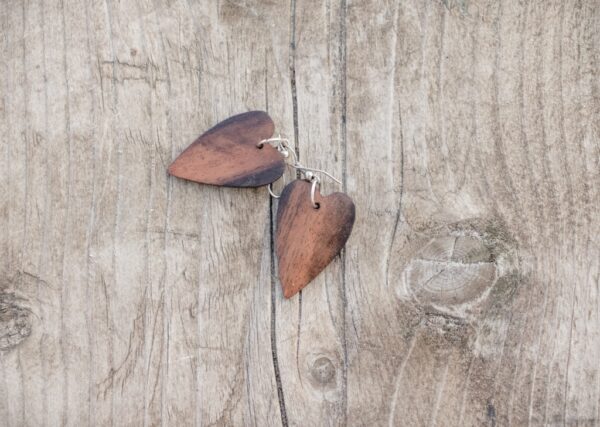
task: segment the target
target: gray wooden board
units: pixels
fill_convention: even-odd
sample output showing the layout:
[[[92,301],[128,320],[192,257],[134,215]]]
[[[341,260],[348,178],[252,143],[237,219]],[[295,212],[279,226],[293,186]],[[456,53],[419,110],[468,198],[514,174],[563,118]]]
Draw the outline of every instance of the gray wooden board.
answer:
[[[7,425],[370,425],[600,425],[600,87],[600,6],[596,0],[534,1],[348,1],[177,0],[79,1],[3,0],[0,9],[0,125],[2,164],[0,175],[0,425]],[[286,301],[279,287],[273,241],[277,204],[264,189],[225,189],[173,179],[166,174],[167,165],[204,130],[230,115],[256,109],[269,111],[279,132],[291,138],[302,163],[328,170],[344,182],[341,186],[325,179],[322,192],[345,191],[355,200],[357,217],[353,233],[343,253],[299,295]]]

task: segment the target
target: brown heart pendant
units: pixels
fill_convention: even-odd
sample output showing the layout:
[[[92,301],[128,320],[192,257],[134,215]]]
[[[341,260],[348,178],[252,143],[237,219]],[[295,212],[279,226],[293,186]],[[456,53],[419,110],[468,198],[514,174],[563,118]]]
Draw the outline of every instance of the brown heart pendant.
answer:
[[[274,131],[274,123],[267,113],[260,111],[252,111],[231,117],[221,122],[203,134],[178,156],[176,160],[169,166],[168,170],[171,175],[188,180],[206,184],[231,187],[259,187],[273,182],[281,177],[285,168],[284,158],[277,149],[267,144],[259,148],[257,144],[262,140],[270,138]]]
[[[284,188],[280,198],[277,216],[276,251],[278,259],[279,275],[285,297],[290,298],[303,288],[321,272],[334,258],[341,250],[350,236],[355,218],[355,207],[351,198],[343,193],[334,193],[323,197],[317,190],[314,196],[318,208],[313,207],[311,200],[311,183],[303,180],[295,180]]]

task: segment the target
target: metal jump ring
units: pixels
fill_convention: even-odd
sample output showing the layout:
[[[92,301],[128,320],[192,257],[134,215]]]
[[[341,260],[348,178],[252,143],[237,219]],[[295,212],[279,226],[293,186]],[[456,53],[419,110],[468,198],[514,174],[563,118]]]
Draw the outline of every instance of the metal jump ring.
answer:
[[[274,183],[269,183],[267,187],[269,193],[273,198],[278,199],[281,197],[281,194],[277,195],[274,193],[272,185]],[[282,177],[284,184],[284,188],[286,183],[285,173],[282,176]]]
[[[315,201],[315,193],[317,185],[320,183],[320,179],[316,176],[313,176],[311,179],[312,184],[311,189],[311,200],[313,208],[318,209],[321,205]]]
[[[265,144],[270,144],[280,152],[285,159],[291,154],[293,159],[293,163],[291,166],[298,164],[299,165],[297,154],[295,152],[289,145],[289,139],[283,138],[279,134],[279,136],[261,140],[256,144],[257,148],[262,149]]]
[[[277,195],[273,192],[272,187],[272,183],[269,183],[267,187],[269,193],[273,198],[278,199],[281,197],[281,193],[280,195]]]
[[[257,145],[258,149],[263,147],[265,143],[268,144],[274,144],[275,147],[287,147],[289,143],[289,141],[287,138],[283,138],[279,135],[278,137],[275,137],[264,139],[258,142]]]

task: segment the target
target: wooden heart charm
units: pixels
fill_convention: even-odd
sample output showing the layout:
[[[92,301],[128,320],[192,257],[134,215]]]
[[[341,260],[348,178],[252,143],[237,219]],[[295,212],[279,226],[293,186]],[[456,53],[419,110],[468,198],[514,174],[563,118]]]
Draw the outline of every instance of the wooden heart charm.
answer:
[[[302,289],[324,269],[342,249],[351,233],[355,218],[355,206],[350,197],[343,193],[334,193],[324,197],[316,190],[315,199],[320,208],[313,207],[310,196],[312,183],[301,180],[295,180],[284,188],[280,198],[277,216],[276,251],[278,259],[279,276],[285,297],[289,298]]]
[[[266,144],[261,148],[256,147],[259,141],[272,137],[274,130],[274,123],[267,113],[260,111],[252,111],[231,117],[221,122],[203,134],[184,151],[178,157],[169,167],[168,171],[171,175],[200,183],[231,187],[256,187],[268,184],[273,182],[281,177],[285,168],[285,162],[283,157],[272,145]]]

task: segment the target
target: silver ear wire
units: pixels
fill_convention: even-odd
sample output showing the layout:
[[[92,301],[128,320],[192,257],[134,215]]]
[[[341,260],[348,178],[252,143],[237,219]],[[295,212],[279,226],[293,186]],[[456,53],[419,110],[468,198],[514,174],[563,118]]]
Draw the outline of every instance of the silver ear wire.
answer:
[[[329,173],[323,170],[304,166],[299,162],[295,151],[290,146],[289,139],[279,136],[262,140],[257,143],[257,148],[262,148],[266,144],[271,144],[282,154],[284,158],[288,158],[291,154],[293,161],[292,163],[288,163],[289,166],[299,171],[303,175],[303,179],[312,183],[311,190],[311,201],[312,205],[315,209],[319,209],[319,204],[315,200],[315,194],[317,185],[320,185],[320,178],[315,173],[326,175],[328,177],[339,184],[343,184],[339,180]],[[277,199],[281,197],[281,195],[276,195],[273,191],[271,183],[267,187],[269,194],[273,197]]]
[[[276,137],[268,138],[269,139],[264,139],[258,142],[257,145],[258,148],[262,148],[265,144],[271,144],[277,148],[281,146],[289,147],[289,140],[286,138],[282,138],[280,134]]]
[[[329,173],[323,170],[315,168],[312,168],[304,166],[297,162],[296,164],[290,165],[296,169],[300,170],[304,175],[306,179],[310,181],[312,176],[314,176],[314,173],[320,173],[325,175],[339,184],[342,184],[342,182],[333,176]]]
[[[272,144],[286,159],[291,152],[294,159],[294,163],[296,163],[297,159],[295,151],[291,149],[289,143],[289,139],[280,137],[282,135],[277,135],[279,136],[261,140],[257,144],[257,148],[262,148],[266,144]]]
[[[286,138],[282,138],[280,134],[279,136],[261,140],[257,144],[257,148],[262,148],[266,144],[271,144],[281,153],[284,158],[288,158],[291,152],[294,159],[294,163],[297,163],[297,159],[295,151],[290,148],[289,144],[289,140]],[[269,183],[267,187],[269,193],[273,198],[278,199],[282,196],[280,195],[276,195],[273,190],[272,183]]]

